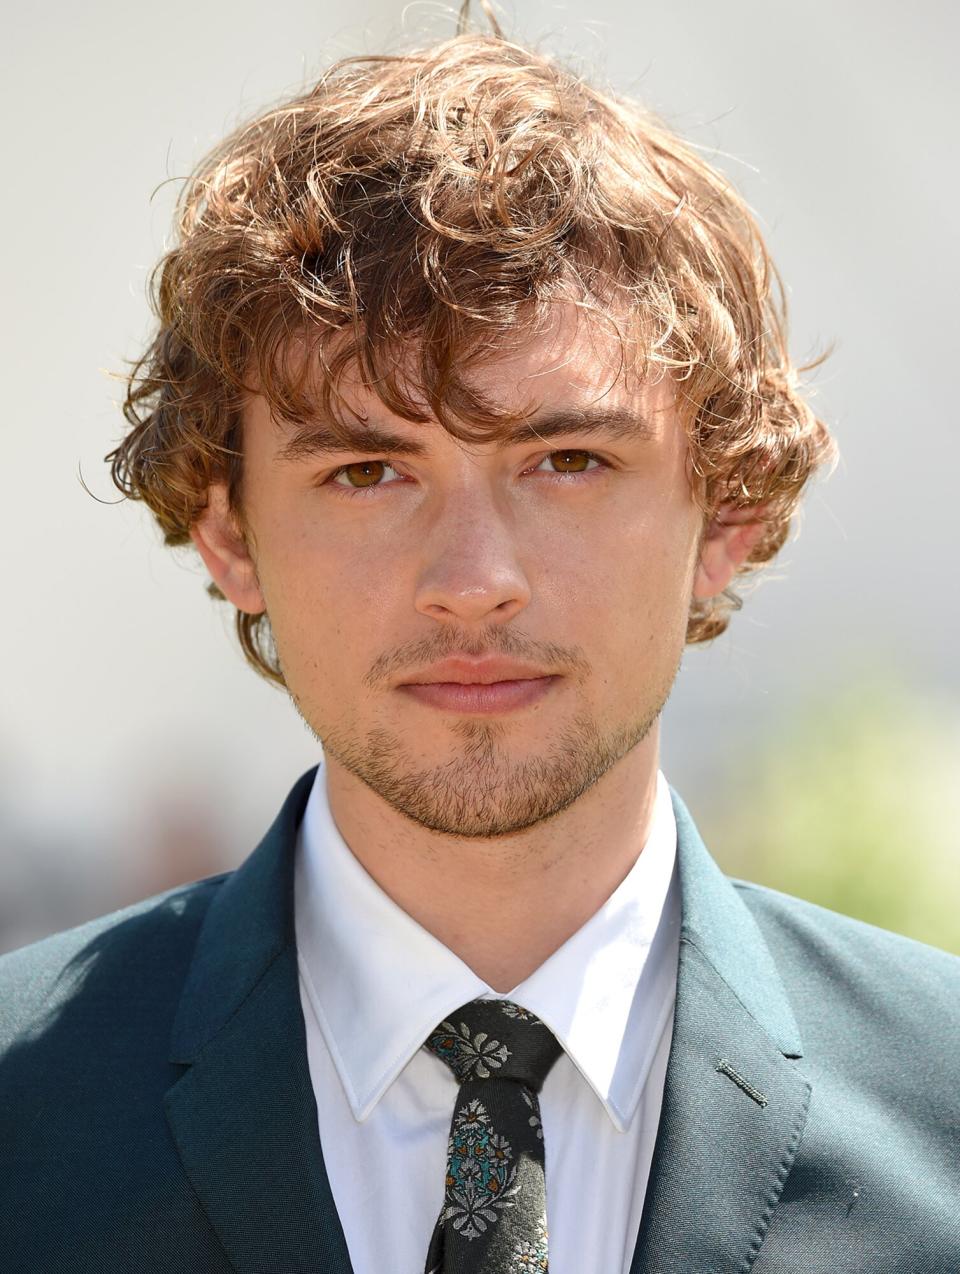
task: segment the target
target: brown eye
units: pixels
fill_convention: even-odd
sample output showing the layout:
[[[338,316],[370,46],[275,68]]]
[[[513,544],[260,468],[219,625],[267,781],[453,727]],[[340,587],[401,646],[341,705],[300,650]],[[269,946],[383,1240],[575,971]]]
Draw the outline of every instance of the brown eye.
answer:
[[[379,460],[371,460],[352,463],[341,467],[333,476],[335,480],[342,475],[348,478],[347,483],[338,483],[338,485],[346,485],[358,489],[377,485],[387,467],[386,462]]]
[[[552,453],[550,458],[559,472],[582,472],[591,458],[590,453],[583,451],[561,451]]]

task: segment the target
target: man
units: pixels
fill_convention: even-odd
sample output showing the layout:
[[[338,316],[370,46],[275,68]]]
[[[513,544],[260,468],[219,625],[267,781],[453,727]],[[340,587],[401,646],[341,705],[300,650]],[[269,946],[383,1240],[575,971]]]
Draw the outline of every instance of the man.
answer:
[[[463,36],[413,55],[341,63],[310,92],[238,130],[199,168],[183,196],[178,240],[158,274],[158,335],[130,378],[127,436],[110,458],[120,487],[151,506],[170,545],[195,544],[254,667],[287,689],[322,748],[322,763],[299,780],[261,844],[236,872],[184,887],[2,960],[2,1266],[5,1271],[238,1271],[242,1274],[545,1271],[561,1274],[951,1271],[960,1268],[957,1137],[960,1126],[960,971],[954,958],[770,891],[725,880],[658,768],[658,722],[686,643],[716,636],[738,603],[731,584],[778,551],[806,480],[832,453],[831,439],[799,395],[763,244],[744,205],[719,176],[641,109],[592,90],[553,64],[498,37]]]

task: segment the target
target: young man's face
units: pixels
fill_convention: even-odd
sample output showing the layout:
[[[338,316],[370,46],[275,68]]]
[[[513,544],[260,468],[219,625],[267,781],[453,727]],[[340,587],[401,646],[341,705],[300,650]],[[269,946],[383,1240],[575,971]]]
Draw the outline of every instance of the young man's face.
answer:
[[[688,481],[688,450],[668,379],[646,388],[619,375],[621,347],[609,334],[565,307],[550,333],[475,372],[484,393],[503,408],[537,406],[531,425],[550,424],[550,437],[468,447],[434,424],[414,425],[390,414],[372,392],[347,386],[348,398],[370,424],[421,446],[422,454],[346,451],[282,458],[293,430],[274,424],[264,399],[251,396],[244,414],[244,500],[251,554],[228,526],[223,488],[216,488],[193,537],[224,594],[244,611],[268,611],[286,684],[329,759],[360,778],[392,807],[429,829],[467,836],[493,836],[523,829],[564,809],[651,733],[679,666],[691,597],[719,593],[752,543],[750,525],[728,526],[701,540],[702,520]],[[410,683],[460,675],[463,669],[431,671],[430,665],[457,656],[473,662],[492,655],[522,661],[525,668],[499,671],[519,686],[466,693],[410,690]],[[608,418],[589,435],[578,428],[577,417],[595,419]],[[570,416],[569,427],[553,432],[561,412]]]

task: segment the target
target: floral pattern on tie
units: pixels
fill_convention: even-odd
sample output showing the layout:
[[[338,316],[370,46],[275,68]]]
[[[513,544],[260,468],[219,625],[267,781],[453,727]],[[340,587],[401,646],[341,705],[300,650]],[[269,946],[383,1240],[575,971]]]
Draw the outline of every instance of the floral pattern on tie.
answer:
[[[542,1218],[538,1224],[536,1237],[532,1241],[520,1240],[514,1245],[509,1270],[510,1274],[541,1274],[548,1269],[548,1244],[546,1219]]]
[[[445,1020],[429,1039],[428,1046],[439,1055],[453,1070],[460,1083],[472,1078],[487,1079],[494,1070],[498,1070],[511,1055],[507,1047],[498,1040],[481,1031],[472,1035],[467,1025],[461,1022],[459,1028]]]
[[[528,1119],[529,1126],[534,1129],[537,1138],[541,1141],[543,1140],[543,1133],[542,1122],[539,1113],[539,1106],[534,1095],[524,1086],[521,1090],[521,1096],[526,1105],[530,1108],[531,1113]]]
[[[466,1239],[476,1238],[498,1219],[499,1212],[514,1205],[513,1196],[517,1193],[516,1173],[511,1146],[508,1140],[494,1131],[486,1108],[479,1100],[473,1099],[457,1112],[449,1138],[445,1204],[442,1219],[451,1221],[455,1229]]]
[[[505,1015],[516,1020],[523,1021],[534,1025],[538,1025],[542,1026],[543,1024],[533,1013],[519,1005],[511,1001],[502,1001],[502,1010]]]

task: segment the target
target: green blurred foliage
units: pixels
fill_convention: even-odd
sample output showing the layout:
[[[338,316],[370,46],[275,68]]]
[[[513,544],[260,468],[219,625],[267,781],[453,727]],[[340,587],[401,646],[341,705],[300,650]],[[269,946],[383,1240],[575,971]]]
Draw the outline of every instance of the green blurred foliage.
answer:
[[[956,703],[933,704],[885,674],[876,674],[823,693],[778,721],[776,733],[738,746],[721,787],[737,801],[719,794],[701,817],[705,839],[725,871],[960,954],[960,712]]]

